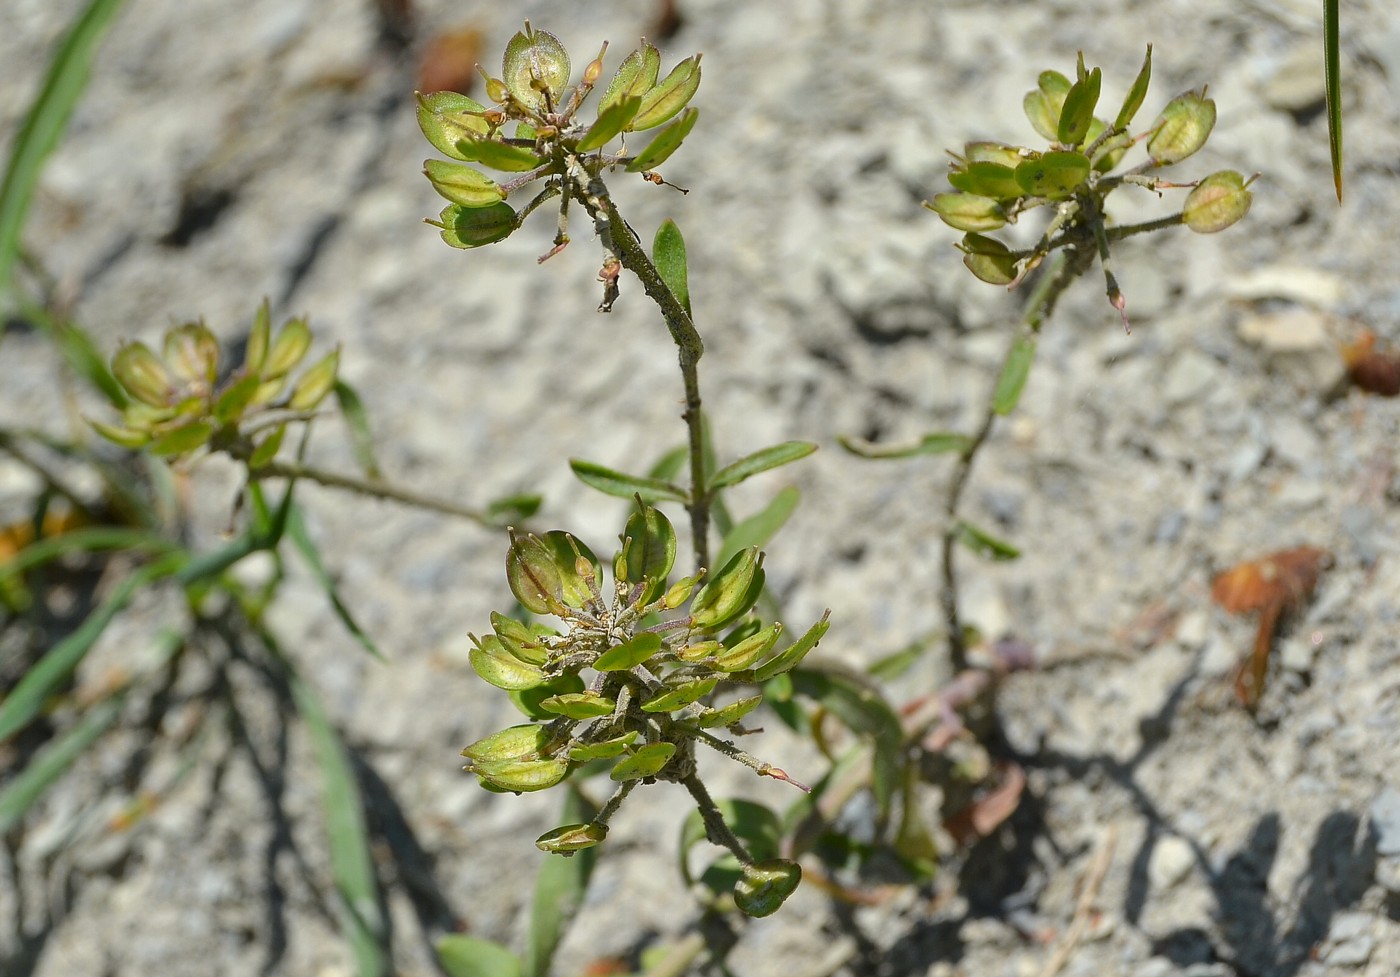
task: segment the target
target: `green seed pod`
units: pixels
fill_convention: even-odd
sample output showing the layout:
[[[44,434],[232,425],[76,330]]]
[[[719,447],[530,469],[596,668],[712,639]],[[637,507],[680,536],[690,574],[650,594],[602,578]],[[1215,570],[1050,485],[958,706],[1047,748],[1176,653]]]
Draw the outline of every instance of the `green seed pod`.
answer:
[[[586,153],[600,149],[623,131],[635,116],[641,104],[641,96],[630,96],[600,111],[596,121],[583,135],[575,148],[577,153]]]
[[[456,147],[460,154],[459,158],[469,162],[475,162],[494,169],[510,172],[527,172],[543,165],[546,159],[527,147],[518,146],[483,136],[469,135],[460,140]]]
[[[638,111],[629,124],[628,131],[641,131],[659,126],[670,119],[682,110],[695,94],[701,79],[700,54],[696,54],[676,65],[663,81],[651,88],[642,95],[642,103]]]
[[[628,163],[626,169],[630,172],[642,172],[659,166],[673,155],[693,128],[698,118],[698,109],[690,106],[675,121],[656,135],[643,151]]]
[[[1024,195],[1024,191],[1016,180],[1014,167],[994,162],[977,161],[967,163],[965,167],[951,171],[948,178],[949,182],[956,190],[1000,201],[1011,200]],[[1019,157],[1015,164],[1021,163]]]
[[[648,744],[617,764],[610,773],[610,779],[618,782],[653,776],[663,769],[678,749],[674,743],[662,742]]]
[[[956,246],[964,253],[963,263],[979,280],[998,285],[1009,284],[1016,279],[1018,259],[1001,241],[983,235],[970,233]]]
[[[632,52],[625,58],[614,75],[599,102],[598,113],[600,117],[606,112],[632,97],[639,98],[655,86],[659,74],[660,62],[660,51],[649,43],[644,43],[643,48]]]
[[[498,688],[517,691],[534,688],[545,683],[546,676],[543,670],[512,655],[494,634],[481,639],[471,635],[475,646],[468,655],[472,667],[483,680]]]
[[[557,37],[547,31],[534,30],[527,20],[524,31],[516,33],[507,44],[503,58],[503,79],[511,94],[522,103],[536,111],[551,110],[559,105],[561,96],[568,83],[571,72],[571,64],[567,51]]]
[[[620,755],[638,738],[638,730],[630,730],[622,735],[606,740],[595,743],[578,745],[572,748],[569,753],[570,760],[580,763],[601,759],[609,759]]]
[[[586,688],[583,680],[576,674],[565,674],[551,679],[540,685],[532,688],[519,690],[511,690],[507,693],[512,702],[523,715],[534,720],[552,720],[558,717],[542,708],[541,703],[550,696],[574,692],[581,692]]]
[[[213,434],[214,428],[212,424],[206,421],[193,421],[176,427],[158,435],[147,445],[147,449],[154,454],[165,457],[173,457],[190,453],[205,445]]]
[[[598,657],[593,666],[598,671],[603,672],[628,670],[647,661],[660,650],[662,643],[660,635],[653,632],[643,632],[636,635],[626,642],[610,649]]]
[[[270,342],[270,309],[268,300],[264,298],[255,315],[246,346],[244,367],[249,373],[261,375],[262,368],[267,354]]]
[[[560,578],[560,598],[568,607],[582,608],[599,595],[603,579],[602,566],[595,554],[584,544],[567,532],[560,530],[551,530],[542,537],[541,542],[551,553]]]
[[[453,91],[445,91],[428,94],[416,93],[418,104],[417,119],[423,134],[438,152],[455,159],[466,160],[457,146],[460,141],[473,135],[484,136],[489,132],[489,126],[483,116],[486,107],[466,96]]]
[[[695,719],[696,724],[702,728],[727,727],[735,724],[761,704],[764,698],[762,694],[742,698],[726,706],[706,710]]]
[[[517,227],[519,219],[515,210],[503,201],[484,207],[464,207],[453,203],[442,211],[438,220],[425,220],[425,222],[440,228],[443,241],[454,248],[467,249],[488,245],[507,238]]]
[[[1154,131],[1147,144],[1147,153],[1154,163],[1160,166],[1170,165],[1188,158],[1204,146],[1213,128],[1216,118],[1216,107],[1214,101],[1206,97],[1204,89],[1179,94],[1169,102],[1153,125]]]
[[[799,863],[785,859],[775,858],[761,861],[743,867],[741,878],[734,888],[735,903],[742,912],[751,917],[765,917],[777,911],[798,886],[801,880],[802,872]]]
[[[700,661],[718,654],[725,647],[719,640],[707,640],[686,647],[677,652],[677,656],[681,661],[690,662]]]
[[[1184,222],[1192,230],[1198,233],[1216,233],[1229,227],[1243,218],[1248,212],[1252,203],[1252,194],[1247,188],[1252,180],[1248,181],[1236,171],[1221,171],[1204,178],[1188,195],[1182,210]]]
[[[931,201],[925,201],[923,205],[938,214],[943,221],[958,230],[980,232],[995,230],[1006,223],[1005,212],[996,200],[971,193],[960,192],[936,194]]]
[[[518,793],[542,790],[554,786],[564,779],[569,769],[569,760],[552,758],[535,760],[493,760],[474,762],[468,768],[484,781],[504,790]]]
[[[641,705],[642,711],[650,713],[657,713],[674,711],[697,701],[712,692],[718,681],[718,677],[708,677],[695,679],[664,687],[661,693]]]
[[[292,411],[312,411],[334,390],[337,377],[339,349],[337,348],[303,374],[291,393],[288,406]]]
[[[165,334],[163,345],[164,363],[177,379],[187,384],[198,384],[205,388],[212,388],[218,376],[220,353],[218,341],[209,329],[200,323],[189,323],[171,330]]]
[[[294,318],[285,323],[281,328],[269,349],[260,374],[264,381],[282,378],[299,364],[309,349],[312,341],[311,332],[304,319]]]
[[[540,704],[545,711],[571,719],[583,720],[610,715],[616,710],[616,702],[595,692],[587,691],[552,696],[543,700]]]
[[[641,604],[649,604],[660,596],[666,585],[666,580],[674,565],[677,549],[677,536],[670,521],[658,508],[643,504],[628,517],[622,537],[627,541],[625,553],[625,567],[621,579],[630,584],[649,583],[640,600]]]
[[[537,758],[549,743],[551,738],[548,727],[537,724],[522,724],[509,727],[484,738],[468,746],[461,751],[461,755],[476,762],[527,759]]]
[[[749,547],[735,554],[721,570],[696,593],[691,603],[691,618],[695,627],[704,630],[718,628],[747,611],[756,599],[750,600],[750,589],[760,562],[758,547]]]
[[[1088,178],[1091,170],[1090,162],[1082,153],[1070,151],[1050,151],[1025,160],[1015,169],[1015,179],[1027,194],[1048,199],[1062,199],[1068,197],[1083,185]]]
[[[776,643],[783,630],[781,623],[774,624],[739,642],[732,648],[723,651],[716,655],[713,667],[722,672],[735,672],[750,668],[756,662],[768,654]]]
[[[756,682],[764,682],[793,668],[817,645],[829,628],[829,610],[798,641],[788,648],[780,652],[772,659],[757,669],[753,675]]]
[[[146,345],[140,342],[133,342],[121,346],[113,358],[111,368],[113,375],[126,391],[137,400],[147,405],[159,408],[168,406],[171,393],[172,382],[164,364]]]
[[[532,534],[518,536],[511,532],[506,568],[507,580],[514,596],[527,610],[537,614],[562,612],[562,574],[553,552],[540,538]]]
[[[999,143],[984,141],[975,141],[964,144],[964,159],[967,166],[981,162],[994,163],[1012,170],[1019,164],[1023,157],[1023,152],[1020,148]]]
[[[152,438],[148,432],[135,430],[125,427],[116,426],[94,420],[88,419],[88,424],[100,435],[110,441],[122,447],[135,450],[144,447]]]
[[[668,609],[673,610],[684,604],[690,597],[700,577],[696,576],[684,578],[668,589],[663,597],[663,604]]]
[[[1114,125],[1116,129],[1123,130],[1128,127],[1143,103],[1150,83],[1152,46],[1148,43],[1144,62],[1115,119]]]
[[[1116,167],[1133,143],[1132,137],[1126,131],[1104,141],[1094,153],[1091,159],[1092,166],[1095,172],[1106,173]],[[1105,131],[1107,127],[1100,119],[1094,119],[1085,140],[1086,144],[1093,144]]]
[[[1065,97],[1058,120],[1057,137],[1060,143],[1067,146],[1077,146],[1083,142],[1089,130],[1101,91],[1101,70],[1096,67],[1073,85]]]
[[[1027,93],[1023,101],[1024,112],[1038,134],[1048,140],[1055,140],[1058,135],[1058,124],[1061,117],[1066,96],[1072,87],[1070,80],[1058,72],[1050,70],[1040,73],[1037,89]]]
[[[453,203],[469,208],[490,207],[505,199],[505,191],[488,176],[473,168],[438,160],[426,160],[424,166],[424,172],[438,193]]]
[[[216,420],[221,424],[235,423],[244,413],[253,400],[262,384],[259,377],[250,373],[238,378],[221,392],[214,404],[213,413]]]
[[[604,840],[607,834],[607,826],[595,823],[565,825],[545,833],[536,840],[536,847],[545,852],[566,855],[598,845]]]
[[[535,631],[523,623],[493,611],[490,617],[493,630],[502,644],[509,652],[522,660],[535,665],[544,665],[548,657],[548,649]]]

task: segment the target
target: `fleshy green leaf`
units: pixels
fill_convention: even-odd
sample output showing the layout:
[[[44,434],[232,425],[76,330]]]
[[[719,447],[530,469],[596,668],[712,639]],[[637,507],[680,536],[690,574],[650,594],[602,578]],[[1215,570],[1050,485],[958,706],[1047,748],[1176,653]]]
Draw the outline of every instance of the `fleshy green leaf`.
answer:
[[[688,289],[687,255],[684,239],[676,223],[668,218],[658,227],[653,244],[653,260],[663,281],[687,313],[691,312],[690,297]]]
[[[715,473],[710,483],[710,489],[717,490],[736,485],[754,475],[804,458],[817,450],[817,444],[801,441],[787,441],[752,453],[726,466]]]
[[[1008,561],[1016,559],[1020,556],[1020,550],[1008,543],[960,519],[955,530],[955,539],[980,556],[996,561]]]
[[[741,550],[751,547],[763,548],[787,522],[799,504],[801,496],[798,488],[790,486],[781,490],[770,503],[757,513],[735,524],[725,536],[715,562],[722,566]]]
[[[970,446],[971,440],[968,436],[949,432],[935,432],[924,436],[916,442],[892,444],[875,443],[851,437],[838,437],[838,443],[849,452],[863,458],[878,459],[898,459],[931,454],[962,453]]]
[[[687,493],[680,487],[668,481],[630,475],[589,462],[577,459],[570,459],[570,466],[576,476],[585,484],[605,494],[628,499],[640,496],[645,503],[663,499],[681,502],[687,502]]]
[[[1010,414],[1017,405],[1027,380],[1036,353],[1036,339],[1030,335],[1022,335],[1017,337],[1009,353],[997,382],[993,396],[993,407],[996,413],[1003,416]]]
[[[1085,77],[1074,84],[1066,95],[1057,126],[1058,141],[1067,146],[1076,146],[1082,143],[1089,130],[1101,91],[1101,70],[1096,67],[1088,72]]]

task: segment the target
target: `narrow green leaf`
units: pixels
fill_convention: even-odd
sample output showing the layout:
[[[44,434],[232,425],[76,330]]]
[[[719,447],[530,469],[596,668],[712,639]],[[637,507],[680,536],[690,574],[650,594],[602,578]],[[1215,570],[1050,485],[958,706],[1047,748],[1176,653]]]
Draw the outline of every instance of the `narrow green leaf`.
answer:
[[[673,220],[667,219],[658,227],[653,244],[653,260],[663,281],[687,313],[691,313],[690,297],[688,287],[687,258],[685,242],[679,228]]]
[[[492,500],[487,507],[487,514],[497,524],[506,525],[517,519],[528,519],[536,514],[542,505],[543,496],[535,494],[519,494]]]
[[[817,444],[801,441],[790,441],[762,449],[733,462],[714,474],[710,484],[712,491],[736,485],[754,475],[801,459],[808,456],[817,450]]]
[[[178,550],[178,546],[156,534],[143,530],[101,526],[70,531],[61,535],[42,539],[30,544],[0,565],[0,583],[31,568],[70,553],[103,551],[116,549],[138,552],[167,553]]]
[[[1017,405],[1027,380],[1036,353],[1036,338],[1030,334],[1017,337],[1009,353],[997,382],[993,396],[993,407],[996,413],[1003,416],[1010,414]]]
[[[139,590],[159,579],[172,575],[188,562],[188,554],[180,552],[169,554],[127,576],[105,600],[89,614],[77,630],[56,644],[29,670],[0,704],[0,742],[7,740],[41,712],[47,700],[72,674],[117,614],[123,610]]]
[[[1058,142],[1067,146],[1076,146],[1082,142],[1089,129],[1101,91],[1101,70],[1096,67],[1073,85],[1065,97],[1057,127]]]
[[[350,434],[352,451],[361,469],[369,479],[379,478],[381,473],[377,462],[368,414],[363,402],[357,391],[342,379],[337,379],[334,389],[340,408]]]
[[[311,688],[294,671],[289,677],[293,698],[308,731],[321,775],[324,822],[328,837],[332,872],[340,902],[343,925],[360,977],[389,977],[392,964],[385,947],[386,931],[370,850],[362,799],[346,747]]]
[[[996,561],[1009,561],[1019,558],[1020,550],[1014,546],[960,519],[955,530],[955,539],[980,556]]]
[[[800,502],[800,491],[795,487],[790,486],[781,490],[764,509],[734,525],[725,535],[719,554],[714,561],[722,567],[739,551],[752,547],[763,548],[790,518]]]
[[[112,725],[119,715],[126,696],[122,693],[111,697],[86,710],[77,725],[52,741],[15,776],[0,793],[0,835],[4,835],[20,823],[25,813],[95,740]]]
[[[452,934],[440,938],[435,947],[439,963],[450,977],[521,977],[522,967],[520,959],[505,947],[492,941],[459,934]]]
[[[89,335],[77,325],[54,316],[45,309],[27,302],[20,302],[20,313],[24,319],[34,325],[55,343],[74,372],[103,394],[111,405],[118,410],[124,409],[130,402],[128,395],[112,374],[107,361]],[[0,208],[4,204],[0,198]],[[4,288],[0,282],[0,292]]]
[[[621,132],[636,114],[641,102],[640,96],[633,96],[621,100],[601,109],[595,123],[589,128],[576,146],[576,152],[587,153],[601,148]]]
[[[1125,130],[1131,123],[1144,101],[1150,84],[1152,45],[1148,43],[1144,62],[1115,119],[1114,129]]]
[[[1339,0],[1324,0],[1325,85],[1330,155],[1336,195],[1340,204],[1343,191],[1343,143],[1340,69]]]
[[[873,677],[889,683],[902,678],[907,671],[927,654],[933,646],[934,642],[933,638],[926,638],[917,641],[902,649],[878,659],[866,667],[866,672]]]
[[[341,597],[336,583],[326,569],[317,547],[311,538],[299,507],[292,505],[286,528],[294,545],[323,589],[337,616],[345,628],[367,652],[382,662],[388,661],[374,642],[356,621]]]
[[[456,146],[462,159],[469,162],[475,162],[494,169],[510,172],[527,172],[544,164],[545,160],[530,149],[488,137],[470,135],[457,142]]]
[[[645,501],[668,500],[682,502],[687,502],[687,493],[680,487],[667,481],[630,475],[579,459],[570,459],[570,466],[576,476],[585,484],[605,494],[628,499],[638,495]]]
[[[0,297],[9,291],[14,261],[19,253],[21,233],[32,195],[47,157],[58,144],[76,103],[86,87],[92,55],[113,17],[122,5],[122,0],[93,0],[74,22],[72,29],[60,45],[41,88],[15,138],[0,190]]]
[[[648,472],[648,478],[664,481],[674,481],[675,477],[686,467],[689,459],[689,445],[682,444],[669,451],[656,461]]]
[[[566,857],[549,855],[542,864],[536,882],[522,971],[523,977],[547,977],[555,951],[583,900],[597,857],[597,848],[588,848]],[[599,809],[576,789],[569,789],[560,816],[560,823],[591,823]]]
[[[942,453],[961,453],[967,450],[972,440],[966,435],[947,432],[935,432],[924,436],[914,443],[885,444],[874,443],[861,439],[843,436],[836,440],[847,451],[860,457],[872,459],[895,459]]]

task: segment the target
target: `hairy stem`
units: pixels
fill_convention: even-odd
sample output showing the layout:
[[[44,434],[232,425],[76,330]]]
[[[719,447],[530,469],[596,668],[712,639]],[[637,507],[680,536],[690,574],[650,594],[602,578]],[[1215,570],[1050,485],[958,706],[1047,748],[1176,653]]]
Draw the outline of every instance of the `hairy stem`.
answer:
[[[685,395],[684,420],[687,426],[691,481],[688,506],[690,516],[692,540],[697,568],[709,566],[709,527],[711,500],[706,482],[703,429],[698,373],[698,362],[704,351],[703,343],[688,312],[664,281],[636,235],[620,215],[600,180],[594,179],[584,189],[574,185],[573,195],[588,211],[593,218],[605,245],[640,281],[645,292],[659,307],[677,348]]]
[[[968,667],[967,650],[959,609],[959,597],[955,558],[959,523],[958,510],[977,455],[991,433],[997,414],[993,401],[989,398],[977,430],[959,456],[945,502],[945,523],[941,551],[942,579],[939,596],[947,630],[951,662],[954,672],[960,672]],[[1008,359],[1023,335],[1037,335],[1043,322],[1048,318],[1064,289],[1090,266],[1094,253],[1078,249],[1071,249],[1058,256],[1036,285],[1027,302],[1016,336],[1008,350]]]
[[[693,773],[684,778],[682,782],[694,798],[705,825],[708,839],[713,843],[726,848],[732,852],[742,865],[752,865],[754,860],[742,843],[729,827],[708,791],[698,776]]]

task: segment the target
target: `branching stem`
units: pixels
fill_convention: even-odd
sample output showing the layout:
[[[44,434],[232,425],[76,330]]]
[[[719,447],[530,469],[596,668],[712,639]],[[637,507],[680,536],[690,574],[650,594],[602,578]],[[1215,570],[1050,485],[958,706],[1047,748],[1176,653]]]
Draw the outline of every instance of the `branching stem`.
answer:
[[[394,501],[415,507],[470,520],[488,528],[499,528],[483,511],[381,482],[361,479],[334,472],[329,472],[300,464],[272,461],[249,471],[250,480],[277,478],[300,479],[366,496]]]

